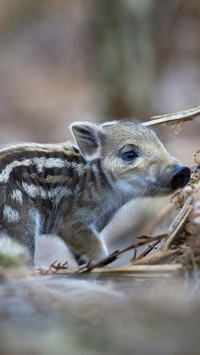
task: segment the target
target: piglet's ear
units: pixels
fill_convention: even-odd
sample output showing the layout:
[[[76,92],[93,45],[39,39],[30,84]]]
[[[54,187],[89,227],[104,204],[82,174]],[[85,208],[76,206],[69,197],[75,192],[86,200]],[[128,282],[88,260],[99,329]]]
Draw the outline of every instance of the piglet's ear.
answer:
[[[100,138],[102,134],[101,128],[97,125],[87,122],[76,122],[70,126],[70,128],[77,144],[81,152],[85,159],[90,161],[101,158],[100,157]]]

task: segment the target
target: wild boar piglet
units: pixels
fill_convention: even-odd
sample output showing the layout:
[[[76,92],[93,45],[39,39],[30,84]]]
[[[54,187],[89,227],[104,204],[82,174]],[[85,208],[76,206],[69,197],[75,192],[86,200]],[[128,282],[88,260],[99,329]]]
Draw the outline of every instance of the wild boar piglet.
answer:
[[[76,122],[70,126],[75,141],[57,144],[38,144],[34,143],[14,145],[0,150],[0,228],[11,237],[28,247],[32,259],[34,258],[35,240],[42,234],[48,234],[55,233],[61,237],[76,257],[78,262],[94,259],[99,260],[107,255],[107,247],[98,235],[119,208],[129,201],[137,197],[166,195],[172,193],[177,189],[185,186],[190,181],[190,169],[182,164],[175,158],[170,155],[154,131],[134,121],[112,121],[100,125],[87,122]]]

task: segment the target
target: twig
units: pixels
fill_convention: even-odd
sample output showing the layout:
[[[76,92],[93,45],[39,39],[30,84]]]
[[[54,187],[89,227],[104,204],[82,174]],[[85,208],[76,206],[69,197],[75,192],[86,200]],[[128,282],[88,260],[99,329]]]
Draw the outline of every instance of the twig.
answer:
[[[187,218],[191,212],[193,208],[193,206],[191,205],[193,201],[193,197],[191,194],[186,201],[182,208],[169,228],[169,236],[165,243],[161,248],[162,251],[166,251],[169,247],[175,240],[183,226],[186,221]]]
[[[175,113],[167,114],[159,116],[155,116],[151,117],[151,120],[143,123],[141,123],[145,126],[149,126],[162,124],[171,123],[176,123],[188,121],[192,120],[196,117],[200,116],[200,106],[198,106],[198,107],[183,111],[182,111]]]
[[[151,244],[147,246],[149,247],[147,248],[140,254],[136,260],[140,260],[148,255],[152,250],[156,249],[156,246],[161,242],[159,241],[155,241]]]
[[[159,262],[164,260],[174,255],[181,255],[183,252],[182,248],[176,248],[178,249],[168,250],[164,252],[160,252],[154,255],[144,258],[132,262],[131,265],[148,265],[156,263],[160,263]]]
[[[57,259],[56,261],[55,261],[49,266],[48,270],[42,270],[40,271],[44,274],[47,274],[55,272],[62,269],[63,270],[69,269],[68,268],[68,261],[64,262],[63,265],[60,261],[59,263]]]

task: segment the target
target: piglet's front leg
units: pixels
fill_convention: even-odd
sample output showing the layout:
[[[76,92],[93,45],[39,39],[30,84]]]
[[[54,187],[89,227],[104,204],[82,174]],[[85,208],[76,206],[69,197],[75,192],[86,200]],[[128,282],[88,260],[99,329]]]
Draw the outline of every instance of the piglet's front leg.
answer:
[[[64,240],[67,246],[71,249],[75,256],[79,264],[83,263],[83,261],[88,262],[86,261],[93,260],[98,261],[106,257],[108,254],[107,248],[104,242],[100,238],[98,234],[91,228],[87,226],[81,221],[79,221],[68,224],[63,223],[60,227],[58,233],[60,237]]]

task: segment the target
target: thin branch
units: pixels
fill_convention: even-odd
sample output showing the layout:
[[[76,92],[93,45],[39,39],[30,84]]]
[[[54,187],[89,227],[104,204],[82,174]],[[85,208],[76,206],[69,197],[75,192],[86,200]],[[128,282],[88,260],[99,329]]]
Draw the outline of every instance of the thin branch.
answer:
[[[156,246],[160,243],[160,239],[159,241],[155,241],[149,245],[148,246],[136,259],[136,261],[138,261],[147,256],[152,250],[156,249]]]
[[[167,114],[159,116],[155,116],[151,117],[151,120],[146,122],[142,123],[144,126],[148,126],[164,124],[169,123],[177,123],[181,122],[190,121],[199,116],[200,116],[200,106],[198,106],[198,107],[187,110],[169,114]]]

